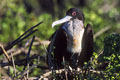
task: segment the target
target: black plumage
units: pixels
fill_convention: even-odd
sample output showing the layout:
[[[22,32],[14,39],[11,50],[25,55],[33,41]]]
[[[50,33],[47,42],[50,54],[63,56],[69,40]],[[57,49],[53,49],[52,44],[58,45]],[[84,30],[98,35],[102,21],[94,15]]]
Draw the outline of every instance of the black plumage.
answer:
[[[48,48],[48,52],[47,61],[49,66],[54,68],[55,69],[63,68],[63,63],[62,65],[63,60],[63,56],[65,60],[72,68],[77,67],[82,67],[84,64],[84,62],[88,62],[89,61],[91,56],[92,56],[93,50],[93,32],[92,28],[90,24],[86,24],[88,25],[85,27],[84,26],[84,15],[80,9],[76,8],[72,8],[70,9],[66,12],[67,19],[66,17],[63,19],[62,20],[53,22],[52,26],[56,26],[54,25],[63,23],[61,27],[52,35],[51,42]]]

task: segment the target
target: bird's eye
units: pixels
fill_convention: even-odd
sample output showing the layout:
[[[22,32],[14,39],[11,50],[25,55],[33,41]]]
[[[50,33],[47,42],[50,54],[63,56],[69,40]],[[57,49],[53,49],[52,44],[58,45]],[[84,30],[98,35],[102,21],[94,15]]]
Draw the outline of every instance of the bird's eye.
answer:
[[[76,16],[76,12],[72,12],[72,16]]]

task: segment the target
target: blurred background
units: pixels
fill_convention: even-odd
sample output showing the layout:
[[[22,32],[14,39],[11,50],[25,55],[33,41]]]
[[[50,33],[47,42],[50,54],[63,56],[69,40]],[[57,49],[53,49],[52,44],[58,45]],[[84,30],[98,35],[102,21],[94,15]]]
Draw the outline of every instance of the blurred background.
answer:
[[[85,27],[89,22],[92,26],[94,31],[94,52],[98,54],[99,54],[102,49],[103,51],[103,41],[106,36],[113,33],[120,33],[120,0],[0,0],[0,44],[5,45],[6,45],[11,41],[15,40],[18,37],[28,29],[41,21],[43,21],[43,23],[37,28],[39,29],[35,34],[36,37],[43,41],[47,41],[50,37],[55,31],[58,27],[54,28],[55,29],[51,28],[51,26],[52,22],[59,19],[64,17],[66,13],[65,13],[68,9],[73,7],[78,8],[80,8],[83,12],[85,16]],[[34,49],[32,50],[37,51],[34,53],[45,56],[46,54],[44,50],[43,46],[37,46],[32,48]],[[42,70],[37,68],[38,69],[34,70],[32,76],[34,73],[34,76],[39,76],[38,71],[41,75],[43,73]],[[22,71],[23,66],[22,68],[19,68],[17,69]],[[47,65],[44,63],[42,63],[42,65]],[[3,58],[3,56],[1,57],[0,55],[0,58]],[[27,38],[30,39],[31,37]],[[25,44],[20,44],[23,45]]]

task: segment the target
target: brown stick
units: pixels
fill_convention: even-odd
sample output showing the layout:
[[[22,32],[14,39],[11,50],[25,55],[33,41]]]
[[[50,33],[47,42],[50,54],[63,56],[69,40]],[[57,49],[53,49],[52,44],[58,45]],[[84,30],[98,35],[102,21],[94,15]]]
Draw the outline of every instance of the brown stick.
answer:
[[[16,78],[16,69],[14,59],[12,53],[11,53],[13,66],[14,71],[14,75]]]
[[[8,61],[9,63],[10,59],[7,52],[6,51],[2,45],[0,43],[0,48],[1,48]]]
[[[38,56],[39,56],[42,61],[45,61],[45,58],[41,56],[35,54],[36,55],[33,55],[28,59],[31,60],[38,58]],[[26,60],[26,59],[27,58],[15,61],[15,64],[21,66],[19,65],[24,65],[24,64]],[[1,67],[12,65],[12,61],[9,61],[9,64],[8,62],[4,63],[1,63]]]
[[[102,34],[107,31],[111,28],[112,28],[112,26],[108,26],[104,28],[99,31],[94,35],[94,39],[101,35]]]

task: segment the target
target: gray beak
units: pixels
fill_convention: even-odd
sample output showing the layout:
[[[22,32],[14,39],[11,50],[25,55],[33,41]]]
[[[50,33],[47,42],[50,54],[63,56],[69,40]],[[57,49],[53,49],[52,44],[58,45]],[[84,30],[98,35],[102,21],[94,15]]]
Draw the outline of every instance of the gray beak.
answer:
[[[52,29],[55,25],[64,23],[68,21],[73,17],[69,16],[65,16],[65,17],[57,21],[54,21],[52,24]]]

